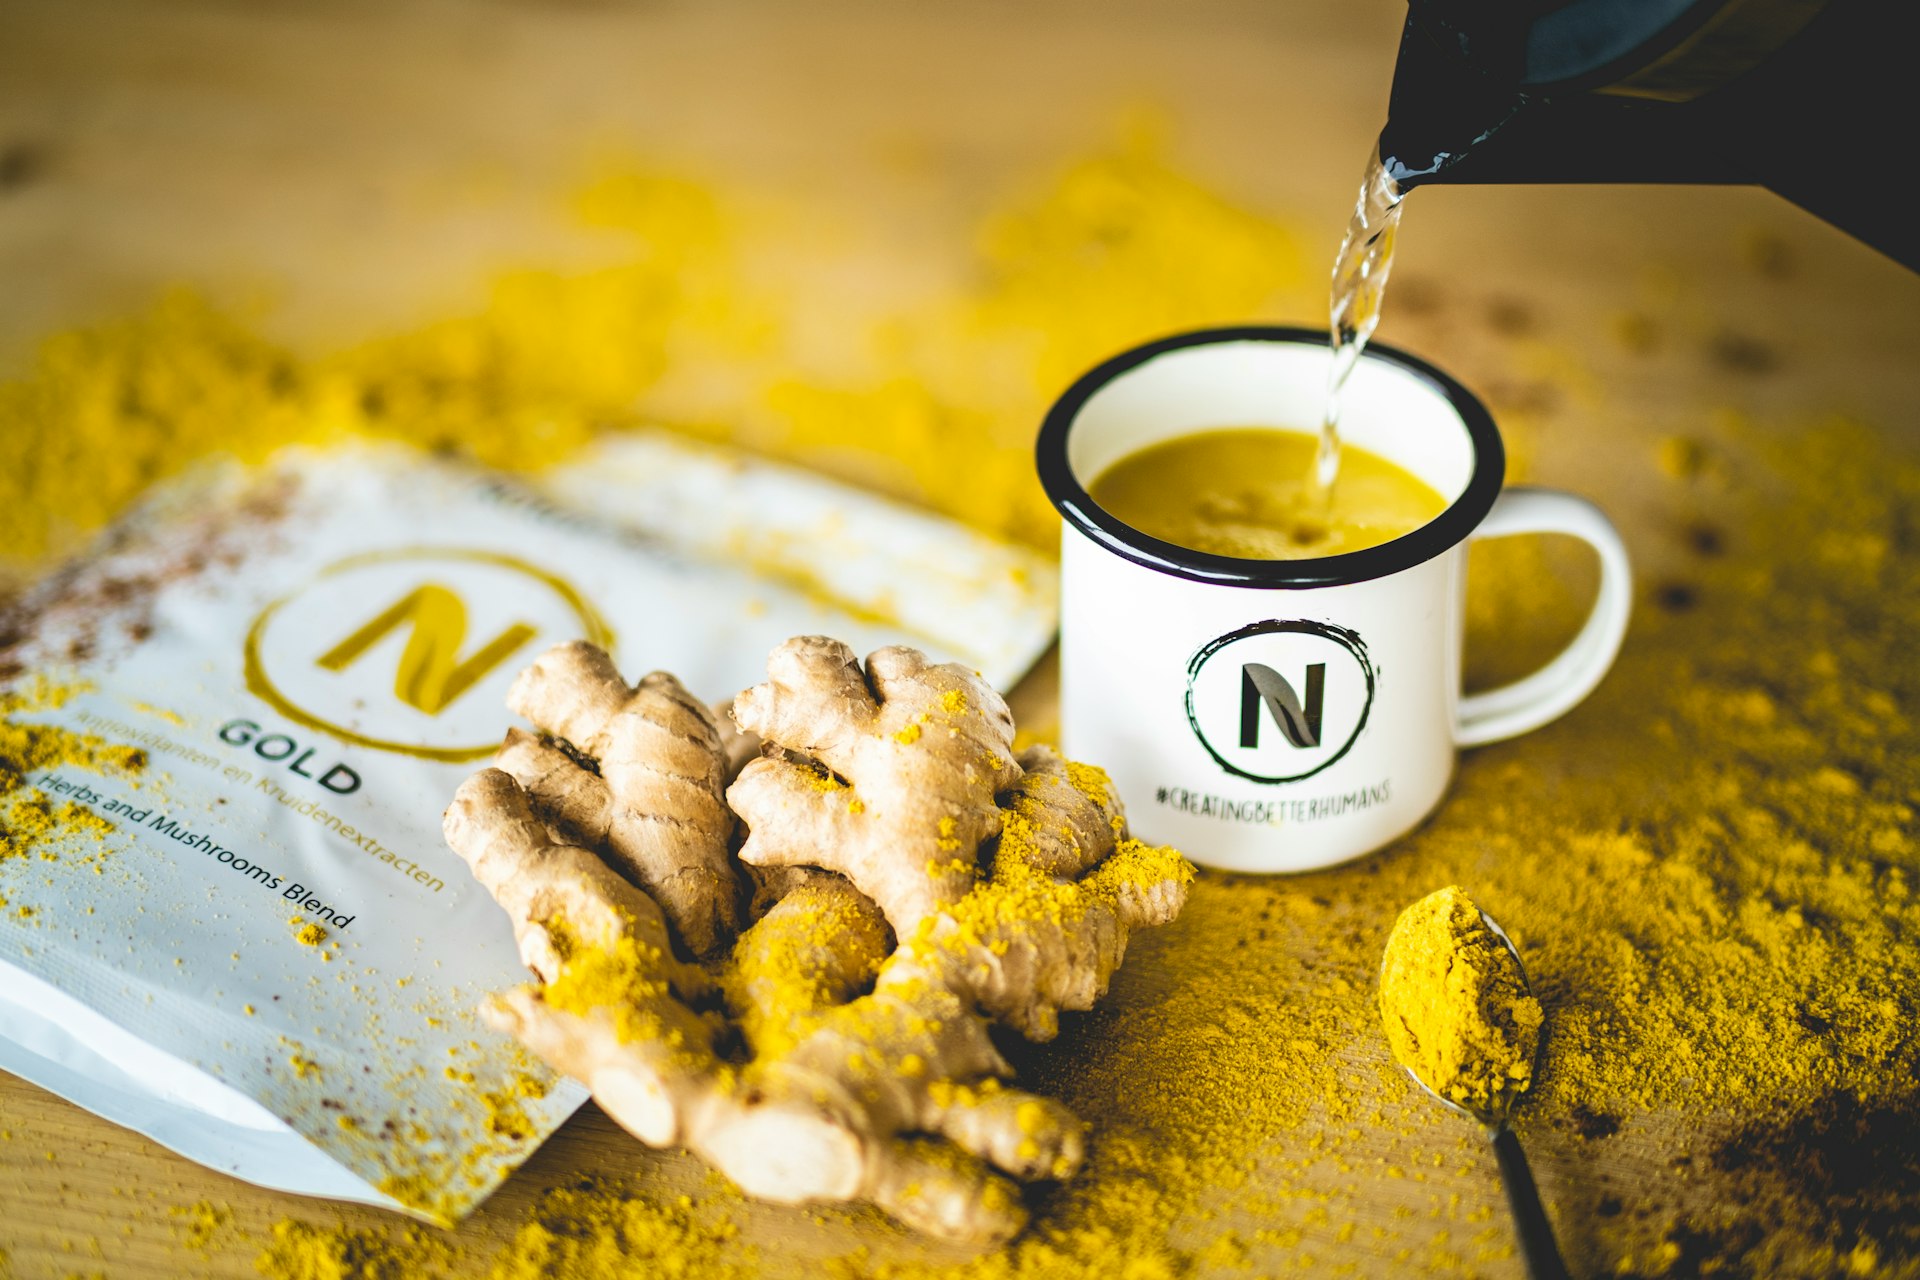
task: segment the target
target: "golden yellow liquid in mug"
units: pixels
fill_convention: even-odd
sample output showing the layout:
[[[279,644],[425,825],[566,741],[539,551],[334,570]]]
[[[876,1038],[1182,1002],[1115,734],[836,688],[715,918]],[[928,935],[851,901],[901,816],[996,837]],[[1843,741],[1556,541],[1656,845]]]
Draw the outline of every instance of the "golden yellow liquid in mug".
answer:
[[[1385,543],[1429,523],[1448,506],[1444,497],[1399,465],[1348,442],[1342,445],[1339,477],[1330,505],[1313,478],[1318,435],[1269,427],[1236,427],[1202,430],[1163,441],[1124,456],[1101,473],[1090,486],[1090,495],[1101,508],[1130,526],[1157,539],[1201,552],[1252,560],[1308,559],[1342,554]]]

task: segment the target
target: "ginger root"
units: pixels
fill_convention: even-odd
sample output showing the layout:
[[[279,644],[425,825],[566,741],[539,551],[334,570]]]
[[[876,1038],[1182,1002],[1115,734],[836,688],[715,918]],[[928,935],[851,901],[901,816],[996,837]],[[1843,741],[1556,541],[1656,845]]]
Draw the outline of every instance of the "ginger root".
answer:
[[[689,1147],[754,1196],[785,1203],[867,1200],[932,1235],[981,1243],[1007,1239],[1026,1219],[1018,1181],[1071,1177],[1085,1153],[1081,1123],[1058,1103],[1008,1086],[1012,1071],[990,1036],[996,1022],[1039,1041],[1056,1035],[1061,1009],[1087,1010],[1105,991],[1133,930],[1170,921],[1183,905],[1192,870],[1178,853],[1132,840],[1106,775],[1037,746],[1016,756],[1006,703],[974,674],[901,647],[879,650],[863,665],[838,641],[800,636],[774,650],[767,681],[735,699],[736,735],[663,673],[627,687],[605,654],[578,642],[548,652],[516,684],[510,700],[545,736],[510,730],[497,762],[463,784],[445,818],[446,838],[508,914],[534,982],[492,998],[484,1014],[557,1068],[585,1082],[608,1114],[649,1145]],[[748,832],[735,852],[736,813]]]
[[[769,659],[769,681],[740,694],[732,711],[739,726],[782,750],[746,765],[726,795],[751,830],[740,859],[755,866],[810,865],[840,871],[877,903],[898,935],[905,938],[929,914],[963,896],[975,879],[977,849],[1002,826],[996,795],[1022,777],[1012,751],[1013,720],[1003,700],[976,675],[955,665],[934,666],[915,650],[895,646],[872,654],[864,671],[847,645],[822,637],[798,637],[778,647]]]
[[[605,652],[581,640],[552,648],[519,676],[509,692],[508,707],[537,725],[549,739],[511,730],[496,762],[524,787],[541,818],[572,842],[603,851],[616,868],[653,896],[689,949],[703,956],[730,938],[739,922],[739,885],[728,854],[734,823],[722,794],[729,771],[725,735],[711,712],[667,673],[654,673],[629,689]],[[597,762],[593,769],[580,767],[584,758]]]

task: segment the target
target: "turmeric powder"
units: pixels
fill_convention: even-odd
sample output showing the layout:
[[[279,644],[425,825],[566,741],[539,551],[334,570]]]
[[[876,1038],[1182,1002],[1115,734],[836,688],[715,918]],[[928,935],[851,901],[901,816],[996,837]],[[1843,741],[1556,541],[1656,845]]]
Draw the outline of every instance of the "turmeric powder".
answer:
[[[1487,1119],[1503,1119],[1514,1098],[1529,1088],[1542,1020],[1540,1004],[1529,994],[1521,966],[1464,892],[1451,885],[1417,901],[1400,914],[1387,943],[1381,971],[1379,1001],[1389,1043],[1396,1058],[1422,1083],[1447,1100]]]
[[[295,941],[304,946],[311,947],[321,947],[329,938],[329,931],[323,926],[297,915],[289,918],[288,925],[294,932]]]
[[[685,1195],[660,1197],[639,1193],[615,1180],[587,1178],[550,1190],[538,1201],[487,1274],[490,1280],[641,1280],[663,1275],[684,1280],[746,1280],[764,1273],[754,1247],[741,1240],[738,1224]]]
[[[455,1254],[443,1240],[425,1229],[410,1226],[395,1232],[320,1227],[288,1218],[272,1228],[272,1242],[256,1259],[256,1269],[269,1280],[414,1280],[419,1277],[445,1273]]]
[[[67,800],[56,805],[43,791],[29,784],[30,775],[65,766],[111,775],[130,776],[140,773],[146,762],[145,753],[137,747],[113,744],[91,734],[77,734],[59,726],[36,723],[27,717],[37,710],[59,706],[80,691],[77,687],[57,685],[40,676],[11,691],[0,691],[0,862],[31,856],[52,859],[59,836],[80,835],[99,839],[114,830],[113,824],[86,807]]]
[[[232,1214],[230,1208],[202,1198],[188,1206],[175,1206],[173,1216],[179,1220],[179,1227],[183,1242],[188,1248],[197,1251],[207,1251],[217,1235],[231,1224]]]
[[[572,200],[579,220],[632,241],[629,259],[586,272],[522,268],[496,278],[485,309],[329,353],[302,353],[269,337],[254,318],[181,287],[137,314],[46,338],[23,376],[0,382],[0,436],[27,465],[0,467],[0,600],[53,558],[74,551],[153,484],[212,454],[256,462],[286,443],[327,444],[358,435],[392,438],[510,470],[531,471],[560,461],[602,432],[648,420],[731,441],[924,504],[979,528],[1049,547],[1059,527],[1027,459],[1031,433],[1050,395],[1084,367],[1146,335],[1197,322],[1232,322],[1273,305],[1276,292],[1311,282],[1294,230],[1235,206],[1171,166],[1154,122],[1135,123],[1124,147],[1077,162],[1055,187],[1001,211],[983,229],[979,254],[987,287],[887,321],[872,338],[880,353],[872,371],[806,378],[789,348],[811,326],[792,298],[752,289],[743,279],[738,211],[715,189],[659,172],[625,171],[595,182]],[[708,408],[656,395],[671,351],[682,366],[722,368],[741,401]]]

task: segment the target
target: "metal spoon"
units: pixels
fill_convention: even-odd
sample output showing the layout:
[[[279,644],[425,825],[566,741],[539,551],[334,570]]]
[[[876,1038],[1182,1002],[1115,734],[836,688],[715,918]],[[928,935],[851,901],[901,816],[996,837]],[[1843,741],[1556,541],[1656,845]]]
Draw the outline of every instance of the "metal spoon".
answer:
[[[1491,1142],[1498,1163],[1527,1270],[1531,1280],[1567,1280],[1568,1273],[1518,1137],[1507,1124],[1510,1103],[1482,1112],[1465,1107],[1439,1094],[1410,1067],[1404,1067],[1415,1084],[1446,1108],[1479,1124]],[[1481,920],[1509,951],[1520,974],[1523,987],[1529,986],[1517,949],[1502,927],[1482,910]]]

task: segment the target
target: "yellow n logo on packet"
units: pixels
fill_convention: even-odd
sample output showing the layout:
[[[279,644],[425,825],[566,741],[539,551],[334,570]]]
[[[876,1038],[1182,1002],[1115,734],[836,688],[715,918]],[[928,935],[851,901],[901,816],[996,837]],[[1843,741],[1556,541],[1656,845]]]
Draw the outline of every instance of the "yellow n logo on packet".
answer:
[[[484,548],[407,546],[362,552],[325,566],[256,616],[244,647],[246,688],[285,718],[356,746],[451,763],[484,758],[499,745],[493,726],[514,662],[536,636],[557,639],[580,636],[605,647],[614,643],[613,633],[596,609],[569,583],[527,559]]]
[[[467,634],[467,613],[463,602],[453,589],[427,582],[401,598],[317,659],[318,667],[337,672],[351,665],[396,627],[410,623],[409,638],[396,669],[394,689],[396,698],[430,715],[436,715],[537,634],[537,628],[525,622],[515,622],[462,662],[457,656]]]

